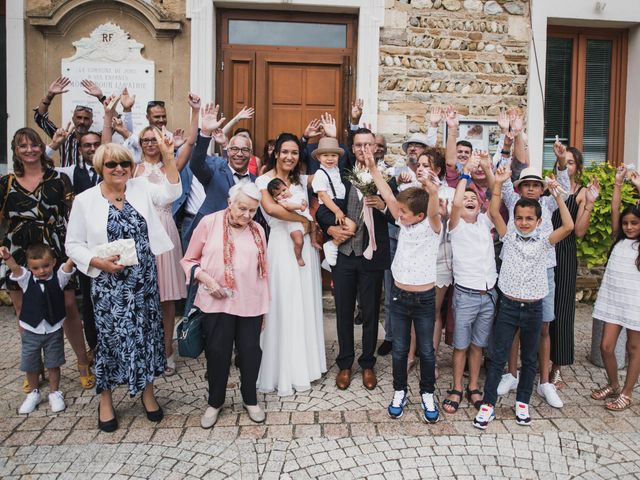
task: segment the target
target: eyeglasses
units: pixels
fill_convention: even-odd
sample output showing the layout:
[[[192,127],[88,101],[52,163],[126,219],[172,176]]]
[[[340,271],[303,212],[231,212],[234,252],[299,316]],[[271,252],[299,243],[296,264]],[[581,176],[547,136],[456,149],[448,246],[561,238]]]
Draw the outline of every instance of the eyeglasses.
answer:
[[[149,144],[156,144],[158,143],[156,138],[143,138],[139,141],[142,145]]]
[[[160,100],[151,100],[153,101],[149,101],[147,105],[147,109],[152,108],[157,106],[164,107],[165,107],[165,102]]]
[[[81,111],[86,111],[90,113],[93,113],[93,109],[90,107],[81,105],[77,105],[74,110],[74,112]]]
[[[407,148],[425,148],[425,145],[421,143],[413,142],[409,143],[408,142]]]
[[[237,153],[242,152],[242,154],[247,155],[251,154],[252,150],[250,148],[246,147],[241,148],[237,147],[233,146],[235,147],[229,147],[227,151],[234,155],[239,154]]]
[[[43,147],[39,144],[34,144],[31,143],[27,144],[20,144],[16,146],[17,149],[22,150],[28,150],[28,149],[30,146],[32,150],[41,150],[42,148]]]
[[[119,166],[123,168],[124,169],[130,168],[131,167],[133,162],[129,160],[125,160],[125,161],[118,162],[114,161],[109,161],[104,163],[103,166],[108,168],[110,169],[114,169],[118,167]]]
[[[84,148],[90,148],[92,147],[97,149],[101,144],[101,142],[96,142],[92,143],[85,143],[81,144],[81,147]]]

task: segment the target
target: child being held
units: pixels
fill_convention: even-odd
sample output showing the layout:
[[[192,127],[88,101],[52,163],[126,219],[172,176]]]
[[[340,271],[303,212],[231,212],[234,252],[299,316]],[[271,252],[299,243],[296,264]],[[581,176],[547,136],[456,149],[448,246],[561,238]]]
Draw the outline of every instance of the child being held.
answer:
[[[320,213],[316,215],[323,231],[327,232],[328,228],[335,225],[345,226],[350,233],[355,233],[357,228],[356,223],[347,217],[341,208],[344,204],[346,189],[342,182],[338,162],[340,156],[344,154],[344,150],[340,148],[336,139],[331,137],[323,137],[319,142],[318,147],[310,154],[322,165],[314,175],[312,183],[312,189],[318,196],[320,205],[318,210],[327,208],[330,212]],[[323,244],[323,248],[327,262],[331,266],[335,266],[337,261],[339,241],[335,239],[331,239]]]
[[[311,231],[309,232],[313,245],[315,242],[315,223],[309,211],[307,201],[300,195],[293,195],[284,181],[278,178],[274,178],[268,184],[266,188],[276,202],[287,210],[298,214],[306,218],[310,221]],[[304,243],[304,228],[301,222],[287,222],[287,227],[294,245],[294,253],[299,266],[306,266],[302,256],[302,251]]]
[[[6,247],[0,247],[0,254],[11,271],[10,279],[18,283],[23,292],[23,301],[19,319],[22,345],[20,369],[26,373],[30,392],[19,408],[19,414],[31,414],[37,407],[41,400],[38,382],[41,355],[44,355],[44,366],[48,371],[50,387],[49,400],[50,409],[54,413],[62,411],[66,408],[63,395],[59,390],[60,374],[60,366],[65,363],[64,348],[64,340],[62,326],[66,315],[63,289],[75,271],[73,263],[69,258],[54,275],[56,261],[53,251],[48,245],[37,243],[27,248],[26,253],[27,268],[18,265]]]

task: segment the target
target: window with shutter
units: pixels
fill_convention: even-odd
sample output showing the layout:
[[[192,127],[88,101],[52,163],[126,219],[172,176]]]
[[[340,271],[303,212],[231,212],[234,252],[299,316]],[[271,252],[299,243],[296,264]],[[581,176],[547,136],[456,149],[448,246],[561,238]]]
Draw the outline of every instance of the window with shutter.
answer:
[[[607,161],[615,165],[621,162],[624,142],[624,118],[626,83],[627,30],[620,30],[561,27],[549,27],[547,47],[545,101],[544,154],[543,167],[552,169],[555,159],[552,148],[556,135],[567,145],[574,146],[583,151],[586,165]]]

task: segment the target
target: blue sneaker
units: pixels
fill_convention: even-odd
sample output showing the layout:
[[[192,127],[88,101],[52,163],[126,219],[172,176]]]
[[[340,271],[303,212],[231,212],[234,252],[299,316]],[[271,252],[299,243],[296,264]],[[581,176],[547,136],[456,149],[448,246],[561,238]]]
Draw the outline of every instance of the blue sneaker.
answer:
[[[433,393],[425,393],[427,392],[421,394],[422,400],[423,415],[422,418],[426,423],[434,423],[438,422],[439,418],[439,412],[435,398]]]
[[[387,410],[389,417],[396,419],[402,417],[404,409],[408,401],[407,392],[406,390],[401,390],[396,392],[395,390],[393,399]]]
[[[485,430],[490,422],[495,418],[494,408],[490,405],[486,404],[483,404],[477,414],[473,421],[473,426],[479,429]]]

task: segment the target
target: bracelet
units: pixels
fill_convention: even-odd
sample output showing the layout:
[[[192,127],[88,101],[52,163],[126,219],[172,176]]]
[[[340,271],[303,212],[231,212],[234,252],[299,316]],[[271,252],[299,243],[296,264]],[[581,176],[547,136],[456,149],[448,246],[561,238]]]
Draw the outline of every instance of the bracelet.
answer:
[[[106,95],[104,95],[98,99],[100,103],[103,103],[106,99],[107,98]]]
[[[511,151],[509,150],[501,150],[501,154],[506,155],[510,155],[511,153]]]
[[[461,173],[460,176],[461,181],[463,179],[464,179],[468,181],[471,181],[472,177],[468,174],[464,173]]]
[[[302,135],[300,138],[300,140],[302,143],[306,143],[308,142],[308,138],[306,136]]]

